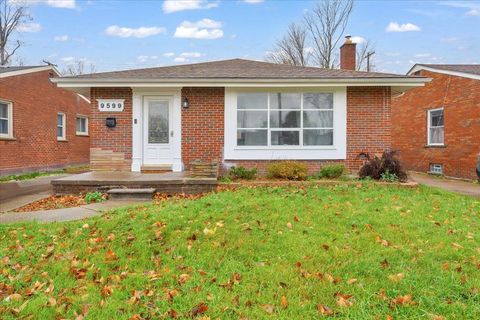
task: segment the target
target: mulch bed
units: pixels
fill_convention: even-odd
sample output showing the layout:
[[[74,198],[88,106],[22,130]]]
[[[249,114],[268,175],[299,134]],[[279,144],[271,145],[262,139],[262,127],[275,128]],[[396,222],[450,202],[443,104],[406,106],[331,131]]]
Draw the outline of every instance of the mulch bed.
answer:
[[[84,199],[84,195],[53,195],[43,199],[30,203],[22,207],[18,208],[13,211],[18,212],[23,212],[43,210],[59,209],[66,208],[76,207],[87,204]]]

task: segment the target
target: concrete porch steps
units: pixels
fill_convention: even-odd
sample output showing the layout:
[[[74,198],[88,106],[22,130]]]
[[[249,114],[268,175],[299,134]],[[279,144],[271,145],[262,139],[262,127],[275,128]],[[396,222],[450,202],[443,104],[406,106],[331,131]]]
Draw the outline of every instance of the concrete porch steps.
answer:
[[[156,189],[154,188],[118,188],[116,189],[111,189],[107,191],[110,200],[152,200]]]
[[[172,172],[172,164],[163,164],[161,165],[142,165],[141,168],[141,173],[161,173]]]

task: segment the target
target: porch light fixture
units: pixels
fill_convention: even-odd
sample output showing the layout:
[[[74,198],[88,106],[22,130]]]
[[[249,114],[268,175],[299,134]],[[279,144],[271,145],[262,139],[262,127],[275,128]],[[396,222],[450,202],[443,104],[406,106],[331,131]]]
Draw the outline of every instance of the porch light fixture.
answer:
[[[189,108],[189,102],[187,98],[185,97],[182,102],[182,107],[186,109]]]

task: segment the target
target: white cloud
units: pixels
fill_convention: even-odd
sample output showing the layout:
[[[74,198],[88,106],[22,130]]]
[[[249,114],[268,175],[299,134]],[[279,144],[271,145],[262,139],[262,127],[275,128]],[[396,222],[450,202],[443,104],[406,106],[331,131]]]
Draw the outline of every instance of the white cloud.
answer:
[[[172,57],[176,54],[173,52],[167,52],[162,54],[164,55],[162,56],[168,57]]]
[[[142,27],[136,28],[120,27],[116,25],[113,25],[106,28],[105,33],[110,36],[113,36],[125,38],[133,37],[138,38],[143,38],[160,34],[166,32],[166,29],[162,27]]]
[[[20,32],[27,32],[32,33],[41,31],[42,29],[41,25],[38,23],[22,23],[24,24],[19,24],[16,28],[17,31]]]
[[[50,7],[60,8],[75,9],[76,7],[76,1],[74,0],[9,0],[8,2],[16,4],[25,5],[46,5]]]
[[[76,59],[75,58],[70,56],[71,57],[65,57],[61,59],[62,61],[66,63],[71,62],[72,62]]]
[[[480,3],[473,1],[445,1],[438,4],[443,5],[444,5],[456,8],[461,8],[468,9],[468,11],[464,14],[471,16],[480,16]]]
[[[149,57],[150,56],[143,55],[141,55],[137,57],[137,59],[139,62],[143,62],[142,63],[147,61]]]
[[[222,22],[216,21],[209,19],[203,19],[196,22],[184,21],[177,27],[175,32],[174,37],[179,38],[207,39],[217,39],[223,37]]]
[[[480,9],[473,9],[469,10],[466,14],[466,15],[473,16],[480,16]]]
[[[162,8],[165,13],[170,13],[187,10],[209,9],[211,8],[218,7],[218,2],[209,2],[205,0],[164,0]]]
[[[431,54],[429,53],[418,53],[414,55],[414,57],[419,58],[426,58],[431,56]]]
[[[69,40],[69,36],[67,35],[58,35],[60,36],[55,36],[54,39],[56,41],[65,41]]]
[[[202,56],[203,56],[203,54],[199,52],[185,52],[180,54],[180,57],[189,58],[198,58]]]
[[[243,0],[244,3],[252,4],[256,4],[264,2],[264,0]]]
[[[360,44],[364,43],[366,41],[365,38],[358,36],[352,36],[351,39],[353,43]]]
[[[309,54],[311,54],[316,50],[312,47],[307,47],[305,48],[304,49],[304,53]]]
[[[175,57],[173,61],[178,63],[182,63],[187,61],[188,60],[184,57]]]
[[[410,23],[400,24],[396,22],[390,22],[386,29],[387,32],[405,32],[420,31],[421,29],[417,25]]]

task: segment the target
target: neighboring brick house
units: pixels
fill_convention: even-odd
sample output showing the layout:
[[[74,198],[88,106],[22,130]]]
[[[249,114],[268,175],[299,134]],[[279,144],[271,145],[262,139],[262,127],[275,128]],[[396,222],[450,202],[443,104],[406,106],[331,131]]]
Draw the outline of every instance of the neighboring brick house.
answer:
[[[91,96],[91,170],[155,171],[162,168],[177,171],[188,170],[192,161],[198,159],[210,162],[218,161],[223,169],[233,165],[256,167],[263,173],[269,162],[288,159],[306,162],[312,173],[327,161],[343,162],[355,173],[363,161],[357,157],[362,152],[379,153],[391,147],[391,94],[424,85],[426,78],[390,74],[361,72],[355,71],[355,44],[348,39],[341,49],[341,69],[330,69],[285,65],[238,59],[193,64],[103,73],[54,79],[58,86]]]
[[[25,67],[0,67],[0,176],[25,172],[62,168],[70,165],[89,164],[89,139],[88,132],[90,109],[90,103],[85,97],[58,87],[49,80],[59,75],[53,66],[43,66]]]
[[[477,179],[476,171],[477,159],[480,153],[480,65],[447,65],[417,64],[407,74],[427,77],[433,80],[424,87],[414,89],[392,99],[393,147],[399,150],[401,158],[408,169],[416,171],[442,174],[446,176],[470,179]]]

